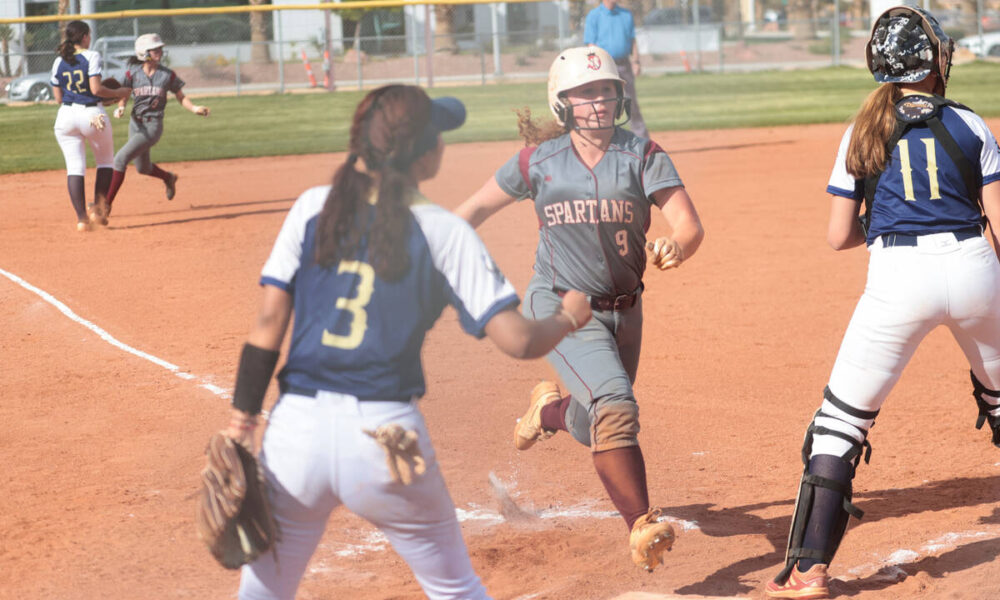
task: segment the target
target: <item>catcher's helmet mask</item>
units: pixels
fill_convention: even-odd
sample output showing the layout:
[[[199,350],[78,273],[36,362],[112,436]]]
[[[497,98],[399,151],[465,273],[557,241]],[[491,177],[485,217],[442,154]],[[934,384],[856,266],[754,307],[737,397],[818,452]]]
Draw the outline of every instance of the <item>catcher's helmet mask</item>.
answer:
[[[548,92],[550,109],[560,125],[571,127],[577,130],[596,130],[610,129],[626,124],[630,117],[630,99],[624,95],[624,82],[619,76],[614,61],[606,51],[596,46],[588,46],[568,49],[559,54],[549,69]],[[617,96],[610,98],[571,104],[566,97],[570,90],[590,83],[607,80],[614,81]],[[615,102],[614,119],[610,125],[593,127],[581,126],[577,121],[574,114],[574,107],[590,107],[593,114],[597,113],[597,103]],[[624,120],[616,123],[616,121],[624,116]]]
[[[874,23],[869,43],[866,47],[867,66],[878,83],[914,83],[924,80],[932,71],[941,77],[942,86],[946,85],[950,74],[954,42],[943,30],[935,17],[923,9],[906,6],[896,6],[885,11]]]

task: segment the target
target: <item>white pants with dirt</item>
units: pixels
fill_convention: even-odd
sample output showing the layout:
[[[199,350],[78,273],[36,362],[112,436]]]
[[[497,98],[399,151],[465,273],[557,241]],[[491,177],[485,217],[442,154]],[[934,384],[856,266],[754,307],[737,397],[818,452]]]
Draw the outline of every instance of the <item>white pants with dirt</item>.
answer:
[[[921,341],[933,329],[940,325],[948,327],[964,353],[976,378],[991,390],[1000,390],[1000,264],[989,242],[983,236],[957,241],[952,232],[919,236],[917,246],[883,247],[882,237],[871,245],[867,284],[846,332],[829,381],[830,390],[837,398],[856,409],[872,412],[878,411]],[[843,432],[862,442],[862,435],[872,426],[872,420],[846,414],[828,401],[823,402],[822,411],[838,418],[817,417],[816,424]],[[841,456],[851,447],[846,441],[830,435],[817,435],[811,455],[826,454]],[[969,398],[973,388],[970,381],[961,396]],[[955,404],[956,408],[971,412],[973,407]]]
[[[64,104],[59,107],[54,127],[55,136],[64,156],[68,176],[84,176],[86,168],[86,144],[90,145],[93,152],[97,169],[112,167],[114,154],[112,128],[102,105],[88,106],[80,104]],[[92,127],[91,121],[96,115],[105,115],[105,125],[102,131]]]
[[[274,551],[243,568],[239,596],[240,600],[293,599],[305,569],[322,536],[330,513],[342,504],[377,527],[409,566],[428,599],[488,599],[486,591],[473,569],[461,533],[454,506],[437,462],[422,415],[414,402],[359,401],[352,396],[319,391],[315,398],[286,392],[272,411],[262,444],[261,459],[270,487],[270,496],[281,538]],[[393,484],[383,449],[364,432],[388,423],[397,423],[418,433],[420,449],[426,462],[426,472],[409,485]]]

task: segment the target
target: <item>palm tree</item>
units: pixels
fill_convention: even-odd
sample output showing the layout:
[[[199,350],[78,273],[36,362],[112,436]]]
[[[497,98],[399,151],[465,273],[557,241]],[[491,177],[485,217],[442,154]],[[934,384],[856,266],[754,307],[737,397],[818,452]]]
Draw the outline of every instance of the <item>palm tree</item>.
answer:
[[[2,54],[3,62],[0,66],[0,76],[10,77],[11,75],[9,52],[9,43],[13,40],[14,34],[14,30],[10,25],[4,24],[0,24],[0,54]]]
[[[789,26],[794,40],[803,40],[814,39],[816,36],[815,18],[816,12],[815,0],[789,0],[788,5],[788,12]]]
[[[271,62],[268,43],[269,39],[267,24],[265,22],[264,13],[260,12],[252,12],[248,14],[251,33],[251,62],[258,64],[270,64]],[[258,6],[270,4],[270,0],[249,0],[249,4],[253,6]]]
[[[439,4],[434,6],[435,21],[434,34],[434,52],[445,52],[457,55],[458,49],[455,39],[454,30],[454,5],[448,4],[443,5]]]

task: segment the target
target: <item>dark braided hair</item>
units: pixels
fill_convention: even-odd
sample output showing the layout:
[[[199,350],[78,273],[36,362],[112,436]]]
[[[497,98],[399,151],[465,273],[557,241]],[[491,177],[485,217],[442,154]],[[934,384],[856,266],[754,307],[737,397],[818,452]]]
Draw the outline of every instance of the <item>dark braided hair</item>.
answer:
[[[64,31],[64,39],[57,48],[57,52],[68,64],[76,64],[76,45],[82,43],[83,38],[90,33],[90,28],[88,24],[79,20],[75,20],[68,23]]]
[[[342,260],[353,259],[364,237],[368,238],[369,261],[380,278],[391,281],[400,279],[408,270],[410,265],[406,241],[411,219],[409,203],[417,185],[409,174],[411,165],[430,149],[419,143],[430,119],[430,99],[421,88],[407,85],[390,85],[373,90],[358,104],[350,129],[349,154],[346,161],[334,174],[332,186],[317,223],[315,260],[324,267],[334,267]],[[377,188],[377,198],[373,210],[369,208],[369,200]],[[355,164],[359,158],[365,162],[365,172],[358,171]]]

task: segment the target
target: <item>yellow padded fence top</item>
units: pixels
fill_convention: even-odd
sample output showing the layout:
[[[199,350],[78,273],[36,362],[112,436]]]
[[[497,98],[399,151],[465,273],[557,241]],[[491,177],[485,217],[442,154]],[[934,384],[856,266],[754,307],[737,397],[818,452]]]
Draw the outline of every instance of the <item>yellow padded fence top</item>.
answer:
[[[99,20],[162,16],[223,14],[284,11],[289,10],[345,10],[393,8],[408,6],[494,4],[496,0],[437,0],[430,2],[423,0],[364,0],[355,2],[279,5],[238,6],[160,10],[131,10],[75,15],[50,15],[14,18],[0,18],[0,24],[38,23],[61,22],[76,20]],[[552,0],[506,0],[502,3],[525,3],[548,2]],[[584,0],[569,0],[575,2]]]

